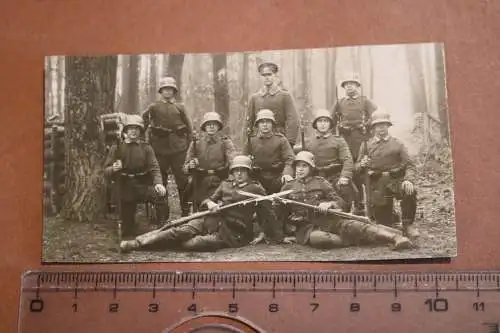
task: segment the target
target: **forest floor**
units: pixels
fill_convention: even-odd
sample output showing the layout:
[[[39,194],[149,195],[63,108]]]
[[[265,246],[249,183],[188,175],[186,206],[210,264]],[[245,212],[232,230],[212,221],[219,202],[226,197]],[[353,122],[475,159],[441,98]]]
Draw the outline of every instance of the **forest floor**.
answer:
[[[225,249],[212,253],[197,253],[169,250],[154,252],[139,251],[125,254],[119,252],[116,218],[106,218],[94,224],[65,221],[55,216],[46,218],[44,224],[43,261],[55,263],[85,262],[89,263],[102,262],[213,262],[236,261],[339,261],[454,257],[457,253],[453,195],[453,177],[451,169],[451,158],[448,148],[437,147],[419,155],[417,161],[418,177],[416,181],[418,192],[418,210],[415,224],[421,233],[414,249],[401,251],[394,251],[384,246],[353,247],[330,250],[318,250],[296,244],[284,245],[266,245],[262,244],[235,249]],[[172,218],[179,216],[178,198],[172,197]],[[147,229],[147,220],[143,211],[139,211],[138,220],[142,228]],[[175,184],[170,186],[170,193],[175,192]]]

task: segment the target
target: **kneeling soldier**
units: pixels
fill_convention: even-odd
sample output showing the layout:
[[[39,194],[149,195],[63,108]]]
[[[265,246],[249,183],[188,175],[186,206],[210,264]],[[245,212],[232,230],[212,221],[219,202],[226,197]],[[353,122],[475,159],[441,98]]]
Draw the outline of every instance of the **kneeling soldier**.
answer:
[[[202,135],[200,139],[194,138],[188,149],[184,166],[185,173],[191,173],[194,178],[190,184],[190,192],[195,211],[197,211],[201,202],[208,197],[213,194],[222,181],[228,177],[229,171],[229,164],[234,156],[235,146],[230,138],[220,133],[223,125],[220,115],[215,112],[207,112],[204,117],[201,127]]]
[[[234,248],[248,245],[253,237],[252,219],[255,212],[260,219],[267,219],[272,218],[270,201],[262,201],[257,204],[249,204],[227,209],[216,214],[210,215],[203,219],[192,220],[184,225],[158,232],[151,237],[138,237],[132,241],[125,241],[120,244],[121,250],[124,252],[145,247],[154,247],[161,246],[169,248],[178,247],[193,251],[215,251],[222,248]],[[249,175],[251,170],[251,160],[246,156],[237,156],[233,159],[230,171],[232,179],[223,181],[214,193],[202,203],[210,210],[215,213],[223,206],[245,200],[247,197],[237,192],[241,190],[259,195],[266,195],[263,188],[257,181],[252,181]]]
[[[334,248],[347,246],[355,244],[376,243],[392,244],[396,250],[410,247],[411,243],[407,238],[381,227],[353,220],[345,220],[335,216],[326,214],[335,209],[339,211],[343,205],[343,201],[326,179],[314,175],[315,169],[314,155],[307,151],[303,151],[297,154],[294,163],[296,179],[283,186],[282,190],[294,190],[291,194],[285,197],[290,199],[287,205],[282,207],[288,217],[288,221],[296,227],[296,239],[299,244],[307,245],[317,248]],[[293,201],[318,207],[314,210],[294,203]]]
[[[332,134],[333,120],[328,110],[318,110],[313,121],[312,126],[317,132],[308,145],[309,150],[314,154],[318,175],[327,179],[342,197],[345,203],[343,210],[349,212],[351,207],[351,203],[355,198],[354,184],[352,183],[353,167],[353,159],[349,147],[343,137]]]
[[[417,191],[411,180],[415,174],[415,167],[409,156],[405,145],[397,139],[389,135],[388,129],[392,124],[389,114],[377,110],[373,115],[373,119],[371,124],[374,136],[367,144],[367,151],[361,147],[356,170],[368,172],[370,179],[370,199],[373,210],[373,216],[379,224],[392,225],[396,222],[393,213],[394,198],[401,200],[402,221],[404,234],[411,238],[418,237],[418,232],[413,226],[416,213],[417,201]]]
[[[104,164],[104,171],[106,176],[111,177],[116,177],[117,183],[119,187],[120,213],[120,217],[122,222],[122,237],[126,238],[131,237],[135,237],[136,233],[135,216],[137,204],[144,201],[149,200],[155,204],[157,216],[157,222],[162,223],[166,222],[167,217],[168,207],[165,202],[165,198],[166,190],[162,183],[162,177],[159,166],[153,150],[150,145],[142,141],[140,138],[144,131],[143,119],[139,116],[129,115],[123,128],[124,141],[118,145],[112,146]]]

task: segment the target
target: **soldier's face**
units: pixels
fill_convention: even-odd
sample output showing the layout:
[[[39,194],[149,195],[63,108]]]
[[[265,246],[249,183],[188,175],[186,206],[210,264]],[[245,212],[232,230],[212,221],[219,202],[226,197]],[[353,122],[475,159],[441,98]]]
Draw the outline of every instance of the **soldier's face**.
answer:
[[[276,75],[277,74],[273,73],[271,69],[267,67],[264,67],[260,73],[263,80],[263,84],[266,86],[270,86],[274,83]]]
[[[249,173],[248,170],[249,169],[237,167],[239,168],[235,168],[232,170],[232,174],[236,182],[242,183],[247,181],[249,177]]]
[[[356,94],[358,92],[359,86],[354,82],[347,82],[344,86],[346,90],[346,93],[351,96],[352,95]]]
[[[161,96],[165,99],[169,99],[173,97],[174,97],[175,93],[175,89],[171,87],[164,87],[166,88],[162,88],[160,91]]]
[[[302,179],[310,175],[311,171],[311,166],[307,163],[302,161],[298,161],[295,166],[295,173],[296,179]]]
[[[325,117],[321,117],[323,118],[319,118],[316,123],[317,130],[321,133],[326,133],[330,130],[331,126],[331,123],[329,119]]]
[[[273,127],[273,123],[272,120],[268,119],[263,119],[258,121],[258,127],[259,131],[263,134],[266,134],[271,132]]]
[[[208,135],[214,135],[219,130],[219,126],[218,122],[214,121],[208,121],[205,126],[205,130]]]
[[[381,123],[379,124],[375,124],[373,128],[374,134],[377,136],[382,138],[387,136],[388,134],[389,124],[385,123]]]
[[[138,138],[140,134],[140,127],[136,126],[129,126],[127,129],[126,134],[129,139],[134,140]]]

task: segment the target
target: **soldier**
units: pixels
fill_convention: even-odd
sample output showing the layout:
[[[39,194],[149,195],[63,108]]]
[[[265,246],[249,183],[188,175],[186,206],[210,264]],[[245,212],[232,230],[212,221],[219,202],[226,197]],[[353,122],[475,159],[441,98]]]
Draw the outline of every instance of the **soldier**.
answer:
[[[159,162],[165,187],[167,186],[168,176],[168,171],[170,168],[175,178],[179,194],[182,212],[182,216],[189,215],[189,205],[187,199],[184,195],[188,181],[188,177],[183,171],[183,167],[187,149],[192,137],[192,127],[183,104],[177,102],[175,97],[178,92],[178,88],[175,79],[170,77],[165,77],[160,81],[159,90],[161,97],[159,100],[151,104],[142,115],[145,123],[145,128],[150,132],[149,140]]]
[[[378,108],[373,102],[365,96],[362,95],[361,88],[361,83],[356,75],[352,75],[341,82],[341,87],[345,89],[346,95],[335,103],[332,109],[332,116],[335,121],[336,125],[340,134],[345,140],[350,148],[353,161],[357,161],[359,152],[360,144],[369,138],[369,132],[365,130],[370,123],[372,113]],[[362,180],[358,175],[354,175],[353,180],[358,190],[358,195],[355,201],[355,213],[360,215],[364,214],[364,210],[361,193]]]
[[[345,220],[335,216],[325,214],[332,209],[340,210],[343,205],[343,201],[328,181],[321,177],[314,175],[315,169],[315,163],[313,153],[306,151],[301,151],[295,158],[294,165],[296,178],[283,186],[282,190],[294,190],[291,194],[284,197],[289,199],[319,207],[316,211],[297,205],[290,201],[287,205],[282,207],[291,224],[296,227],[296,239],[298,243],[317,248],[332,248],[343,247],[358,244],[374,243],[391,244],[394,249],[403,249],[411,247],[411,242],[407,238],[383,228],[353,220]]]
[[[265,109],[259,111],[254,125],[257,129],[256,135],[250,137],[244,149],[244,154],[252,156],[254,164],[254,171],[258,181],[262,184],[268,194],[279,192],[282,184],[293,179],[292,165],[294,156],[293,150],[284,135],[275,131],[276,120],[272,111]]]
[[[220,133],[223,125],[220,115],[215,112],[208,112],[204,116],[201,126],[202,135],[200,139],[193,140],[188,149],[184,166],[185,173],[192,173],[196,179],[191,184],[195,184],[196,188],[192,188],[193,203],[199,204],[213,193],[224,179],[228,178],[229,172],[229,164],[234,156],[235,150],[235,146],[230,138]],[[198,210],[199,206],[194,209]]]
[[[312,125],[317,133],[307,145],[309,151],[313,153],[316,163],[316,168],[318,175],[328,180],[331,184],[341,196],[345,203],[343,207],[343,211],[350,212],[351,204],[355,197],[354,184],[352,183],[353,167],[353,161],[351,153],[347,144],[342,137],[332,133],[333,125],[333,120],[328,110],[323,109],[316,112]]]
[[[217,214],[209,215],[204,219],[192,220],[184,225],[158,232],[152,237],[138,237],[134,240],[122,242],[120,246],[123,252],[138,249],[142,247],[162,246],[167,247],[179,247],[193,251],[215,251],[222,248],[234,248],[247,245],[253,239],[252,220],[255,212],[260,219],[268,219],[273,217],[269,213],[272,205],[270,201],[261,201],[257,204],[248,204],[224,210]],[[240,190],[260,195],[266,194],[263,187],[257,182],[250,179],[251,161],[247,156],[236,156],[232,161],[230,171],[232,178],[222,182],[213,194],[202,203],[210,210],[215,213],[223,206],[245,200],[248,198],[237,192]]]
[[[258,70],[263,79],[264,86],[250,97],[248,104],[246,130],[247,128],[247,136],[251,133],[254,125],[257,113],[263,109],[268,109],[273,112],[275,119],[276,126],[275,130],[280,133],[284,134],[292,147],[294,146],[298,135],[299,125],[298,114],[295,107],[293,99],[290,93],[279,84],[277,75],[278,71],[278,66],[270,62],[266,62],[258,65]]]
[[[150,145],[142,141],[140,137],[144,132],[144,127],[142,118],[137,115],[129,115],[123,128],[124,138],[123,142],[112,146],[104,164],[105,172],[106,177],[114,177],[119,187],[118,195],[120,202],[120,216],[122,223],[122,235],[124,238],[135,237],[136,231],[135,216],[137,204],[146,200],[150,200],[156,205],[157,219],[159,223],[166,223],[168,208],[165,203],[164,198],[166,190],[162,183],[162,177],[158,163],[153,150]]]
[[[411,238],[418,237],[418,231],[412,226],[415,218],[417,203],[417,191],[412,181],[415,175],[415,167],[409,156],[404,144],[389,134],[389,128],[392,124],[390,115],[379,110],[373,114],[371,125],[374,136],[367,144],[367,151],[361,146],[359,157],[355,167],[359,172],[367,172],[370,177],[371,188],[367,189],[371,195],[371,205],[373,209],[373,216],[378,223],[388,225],[393,225],[398,222],[394,216],[393,211],[394,198],[401,200],[402,221],[404,234]]]

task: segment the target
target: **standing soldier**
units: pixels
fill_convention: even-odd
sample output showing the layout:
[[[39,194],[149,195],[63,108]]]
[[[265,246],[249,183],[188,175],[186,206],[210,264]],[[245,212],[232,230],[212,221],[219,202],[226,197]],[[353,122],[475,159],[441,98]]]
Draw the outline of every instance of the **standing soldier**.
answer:
[[[402,221],[404,234],[411,238],[418,237],[418,232],[413,226],[416,213],[417,201],[417,191],[412,181],[415,175],[415,167],[409,156],[405,145],[397,139],[389,135],[388,129],[392,124],[389,114],[378,111],[373,114],[371,125],[374,136],[367,142],[367,150],[361,147],[356,169],[362,172],[367,172],[370,177],[371,188],[367,189],[371,194],[371,205],[373,209],[373,216],[378,223],[388,225],[393,225],[397,222],[393,212],[394,198],[401,200]]]
[[[183,167],[187,149],[192,137],[192,127],[183,104],[177,102],[175,97],[178,92],[178,88],[175,79],[170,77],[165,77],[160,82],[158,91],[162,98],[148,106],[142,116],[144,120],[146,129],[150,132],[149,139],[159,162],[165,187],[167,186],[168,174],[170,168],[177,184],[183,217],[189,214],[189,205],[187,199],[184,195],[188,181],[188,177],[183,171]]]
[[[124,138],[123,142],[112,146],[104,164],[104,171],[106,176],[110,177],[114,177],[119,187],[120,216],[122,223],[122,238],[135,237],[136,233],[135,215],[138,202],[149,200],[154,202],[156,208],[157,220],[160,224],[164,224],[167,220],[168,207],[163,198],[166,194],[166,190],[162,183],[162,177],[158,163],[153,150],[150,145],[140,140],[141,134],[144,134],[144,127],[142,118],[137,115],[131,115],[127,117],[123,130]]]
[[[276,131],[283,134],[288,140],[292,147],[295,145],[299,129],[299,124],[298,115],[291,94],[279,84],[277,75],[278,71],[278,66],[274,63],[270,62],[266,62],[258,65],[258,70],[263,79],[264,86],[250,97],[248,104],[246,130],[247,128],[247,136],[251,133],[255,122],[257,113],[263,109],[268,109],[272,111],[275,117]]]
[[[265,109],[259,111],[256,118],[255,125],[257,132],[255,135],[249,137],[243,153],[252,157],[254,165],[253,169],[255,177],[262,185],[268,194],[279,192],[283,184],[293,179],[293,173],[292,166],[294,155],[292,148],[284,135],[278,132],[274,132],[274,127],[276,123],[273,112]],[[258,243],[264,240],[267,242],[282,242],[285,229],[284,222],[280,215],[275,217],[277,218],[272,219],[273,225],[259,225],[263,230],[252,243]]]
[[[224,210],[217,213],[220,207],[246,200],[247,196],[237,193],[243,191],[260,195],[264,195],[265,191],[259,183],[250,179],[251,161],[247,156],[236,156],[232,161],[230,171],[232,178],[222,182],[213,194],[202,203],[210,210],[216,214],[210,215],[202,219],[193,220],[183,225],[159,232],[150,237],[138,236],[135,240],[125,241],[120,244],[121,250],[125,252],[141,248],[162,245],[168,248],[177,247],[194,251],[213,251],[223,248],[234,248],[248,245],[253,236],[252,223],[254,212],[258,215],[259,219],[267,219],[272,218],[270,201],[261,201],[257,204],[248,204]]]
[[[312,126],[317,132],[310,142],[307,146],[309,151],[312,152],[315,158],[318,175],[328,180],[330,183],[342,197],[345,203],[343,207],[343,211],[350,212],[352,202],[355,195],[354,186],[352,182],[353,168],[354,163],[351,153],[347,144],[342,137],[332,133],[333,125],[333,120],[328,110],[323,109],[317,111],[313,121]]]
[[[201,126],[202,135],[200,139],[195,138],[188,148],[184,169],[185,173],[192,173],[192,177],[197,177],[192,183],[191,195],[194,203],[200,203],[214,192],[223,180],[227,178],[229,174],[229,165],[235,153],[235,146],[230,138],[220,133],[223,125],[220,115],[215,112],[208,112],[204,116]],[[200,207],[194,207],[196,211]]]
[[[321,177],[314,175],[315,163],[313,153],[306,151],[297,153],[294,163],[296,178],[283,186],[282,191],[292,190],[292,193],[283,198],[290,199],[286,206],[281,206],[288,221],[296,227],[296,239],[298,243],[317,248],[335,248],[349,246],[355,244],[378,243],[393,245],[393,249],[403,249],[410,248],[412,244],[409,239],[400,235],[396,232],[385,229],[380,226],[372,225],[353,220],[347,220],[331,215],[325,215],[331,210],[340,210],[343,205],[343,201],[338,195],[328,181]],[[294,204],[294,201],[318,207],[316,209],[306,208],[300,205]]]
[[[369,138],[369,131],[366,131],[366,127],[369,126],[373,112],[378,108],[368,97],[362,95],[361,83],[355,74],[341,81],[341,87],[345,89],[346,95],[335,103],[332,109],[332,115],[340,134],[346,141],[350,149],[353,161],[357,161],[360,147],[363,142]],[[363,181],[358,175],[354,175],[353,180],[358,190],[358,194],[355,200],[355,213],[360,215],[364,214],[364,210],[361,190]]]

